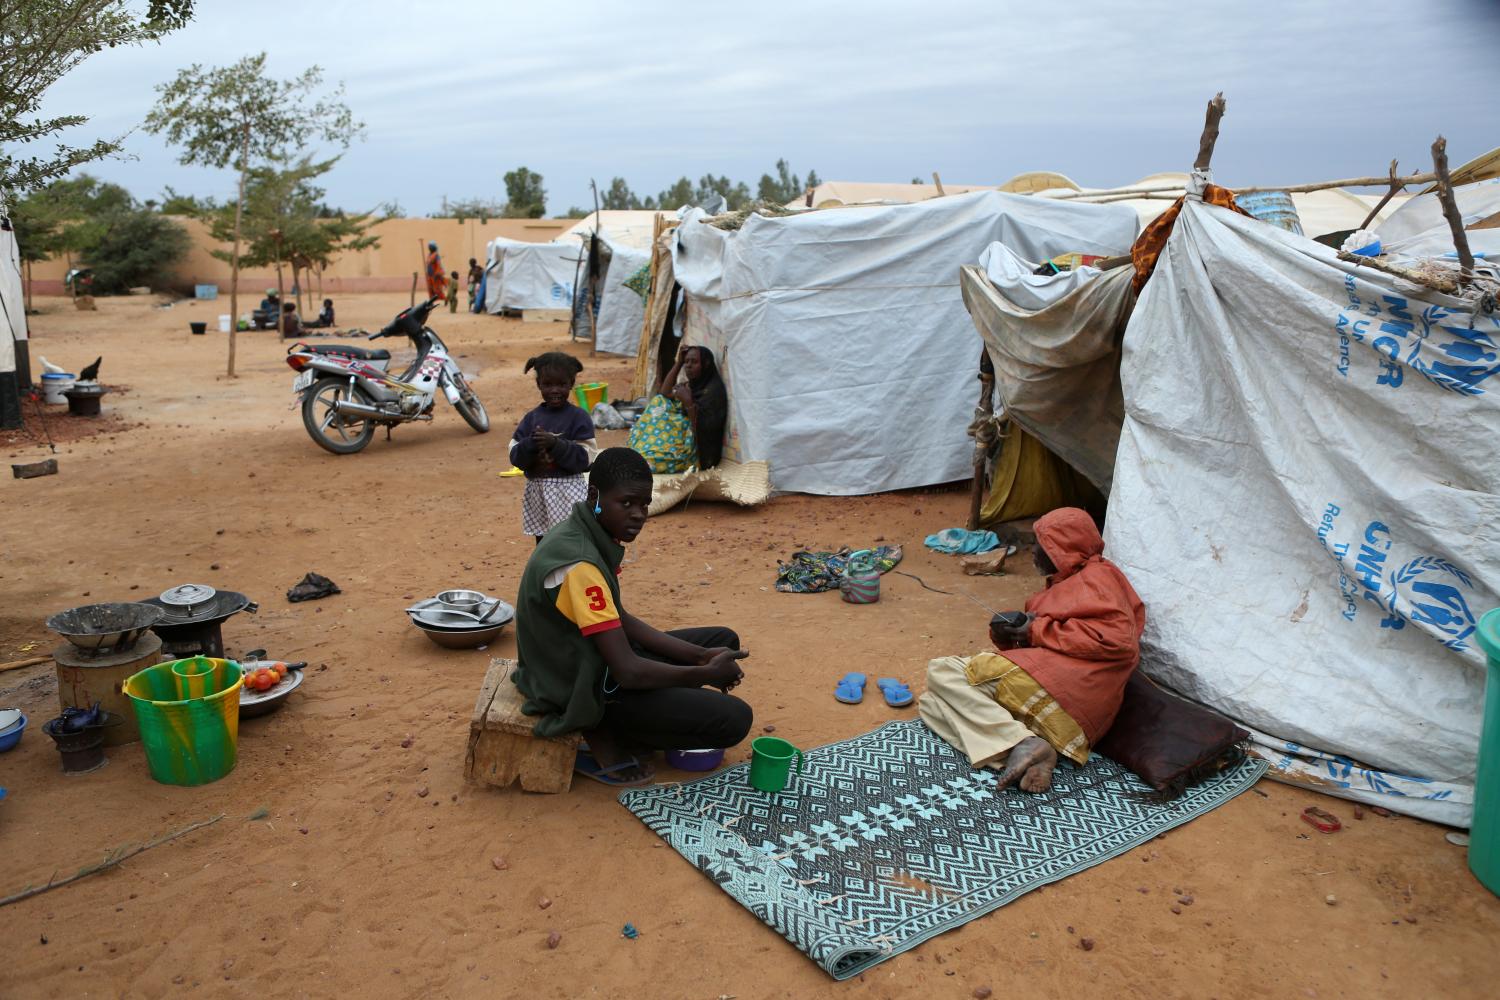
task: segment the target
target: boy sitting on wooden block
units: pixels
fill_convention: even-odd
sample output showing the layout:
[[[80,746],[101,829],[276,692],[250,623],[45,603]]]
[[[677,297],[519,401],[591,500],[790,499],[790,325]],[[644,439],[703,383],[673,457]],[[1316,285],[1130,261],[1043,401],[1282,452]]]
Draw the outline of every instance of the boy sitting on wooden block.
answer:
[[[524,570],[517,601],[518,666],[514,681],[526,699],[521,711],[539,718],[534,731],[540,737],[581,731],[589,746],[578,754],[576,771],[608,785],[647,784],[655,774],[649,757],[657,750],[724,748],[741,742],[752,727],[752,711],[745,702],[727,693],[743,679],[738,635],[728,628],[714,627],[659,631],[623,609],[618,574],[625,548],[643,529],[652,495],[651,470],[644,458],[626,447],[601,451],[590,469],[587,499],[543,537]]]

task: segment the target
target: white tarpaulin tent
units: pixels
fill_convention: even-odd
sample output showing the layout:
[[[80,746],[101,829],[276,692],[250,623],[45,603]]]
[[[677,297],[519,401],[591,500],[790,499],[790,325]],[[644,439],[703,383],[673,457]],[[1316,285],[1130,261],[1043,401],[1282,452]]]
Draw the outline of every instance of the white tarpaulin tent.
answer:
[[[1468,302],[1340,261],[1330,248],[1220,209],[1189,201],[1129,321],[1121,373],[1126,411],[1109,505],[1107,553],[1127,574],[1149,609],[1144,661],[1168,685],[1251,726],[1281,777],[1447,823],[1466,825],[1471,805],[1484,679],[1483,657],[1474,644],[1475,620],[1500,597],[1500,467],[1490,457],[1500,422],[1500,317],[1475,312]]]
[[[498,238],[487,245],[486,290],[485,310],[493,314],[503,310],[568,309],[572,303],[575,277],[582,251],[578,240],[572,239],[541,243],[530,243]]]
[[[1126,251],[1137,234],[1136,214],[1126,207],[1072,204],[990,191],[888,207],[840,208],[776,218],[753,215],[735,232],[703,223],[701,212],[691,211],[676,231],[672,252],[675,277],[687,295],[687,341],[714,349],[729,392],[730,415],[725,454],[732,461],[769,460],[776,489],[831,495],[857,495],[959,480],[971,474],[973,445],[964,432],[972,419],[980,341],[959,294],[959,270],[997,240],[1029,259],[1045,259],[1062,253],[1115,254]]]
[[[15,341],[27,339],[27,326],[24,308],[24,293],[18,245],[13,231],[7,227],[0,230],[0,321],[4,322],[0,329],[0,375],[17,371]]]
[[[611,242],[609,265],[602,284],[595,345],[597,352],[634,356],[639,351],[645,304],[642,296],[623,284],[649,263],[651,258],[650,250]]]

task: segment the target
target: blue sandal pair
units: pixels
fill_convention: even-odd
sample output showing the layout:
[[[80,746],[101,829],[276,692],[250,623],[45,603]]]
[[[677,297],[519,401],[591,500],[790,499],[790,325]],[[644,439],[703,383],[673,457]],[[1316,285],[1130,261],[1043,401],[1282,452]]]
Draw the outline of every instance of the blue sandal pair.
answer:
[[[852,705],[862,703],[867,678],[863,673],[853,672],[846,675],[837,683],[834,696],[839,702]],[[901,708],[911,704],[914,697],[908,686],[894,678],[881,678],[876,682],[888,706],[894,708]]]

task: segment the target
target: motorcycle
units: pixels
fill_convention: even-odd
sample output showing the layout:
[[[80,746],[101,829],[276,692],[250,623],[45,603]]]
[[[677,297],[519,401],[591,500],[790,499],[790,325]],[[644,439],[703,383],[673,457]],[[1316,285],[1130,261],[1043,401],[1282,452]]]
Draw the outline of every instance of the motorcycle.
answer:
[[[474,431],[485,434],[491,427],[487,412],[437,334],[424,324],[428,316],[441,299],[435,298],[400,312],[389,325],[366,340],[405,335],[417,347],[417,358],[399,377],[385,371],[391,357],[388,350],[345,345],[314,345],[299,341],[287,350],[287,363],[298,374],[293,384],[293,394],[300,396],[303,422],[314,442],[334,454],[355,454],[367,446],[379,425],[389,429],[397,424],[430,420],[439,389]]]

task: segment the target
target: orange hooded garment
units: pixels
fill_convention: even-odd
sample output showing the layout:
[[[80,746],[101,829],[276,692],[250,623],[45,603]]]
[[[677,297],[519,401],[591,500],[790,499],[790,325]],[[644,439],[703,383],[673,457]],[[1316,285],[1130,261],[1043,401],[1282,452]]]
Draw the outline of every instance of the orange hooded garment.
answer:
[[[1108,730],[1120,707],[1125,685],[1139,661],[1139,642],[1145,626],[1145,607],[1124,574],[1103,556],[1104,543],[1090,516],[1079,508],[1060,508],[1036,520],[1034,528],[1038,543],[1057,569],[1046,588],[1027,601],[1026,610],[1035,616],[1030,629],[1031,647],[1005,650],[1003,655],[1026,671],[1073,718],[1093,746]]]

